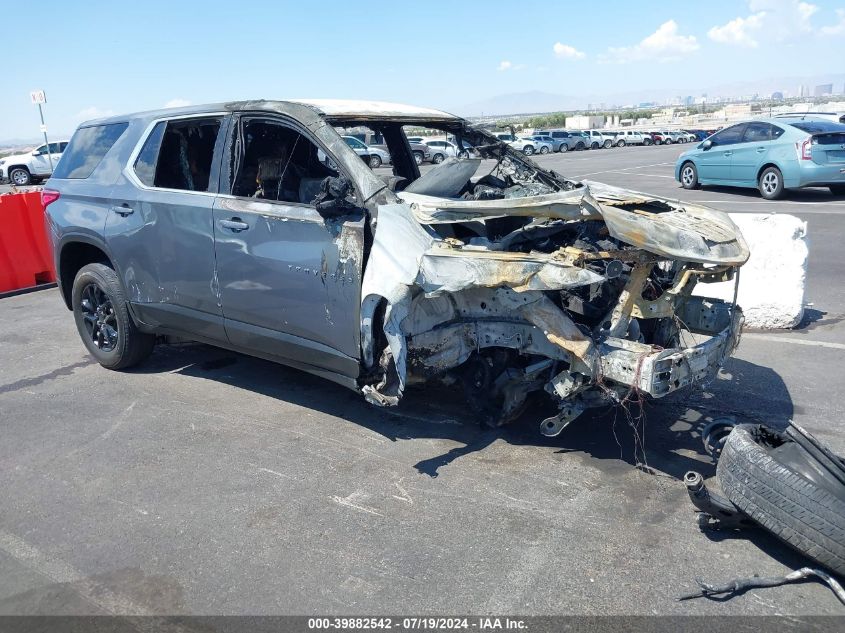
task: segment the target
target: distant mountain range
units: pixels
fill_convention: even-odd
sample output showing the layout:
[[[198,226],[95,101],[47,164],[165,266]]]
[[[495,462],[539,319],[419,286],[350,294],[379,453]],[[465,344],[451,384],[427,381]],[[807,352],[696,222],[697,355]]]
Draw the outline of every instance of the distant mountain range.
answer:
[[[699,96],[705,93],[711,98],[722,97],[736,97],[755,94],[768,95],[775,91],[783,91],[795,96],[799,85],[807,85],[812,93],[815,85],[833,83],[834,93],[842,93],[845,82],[845,72],[805,77],[781,77],[729,83],[702,88],[646,88],[634,91],[603,94],[589,94],[576,96],[537,91],[532,91],[502,94],[469,103],[443,108],[463,116],[502,115],[536,113],[586,109],[590,104],[594,107],[601,103],[611,106],[635,105],[642,102],[654,102],[661,103],[678,96]]]

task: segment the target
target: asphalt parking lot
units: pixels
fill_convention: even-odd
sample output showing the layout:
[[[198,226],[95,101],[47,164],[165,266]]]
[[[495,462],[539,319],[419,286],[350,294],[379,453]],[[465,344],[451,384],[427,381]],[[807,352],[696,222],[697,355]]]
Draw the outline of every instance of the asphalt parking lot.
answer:
[[[499,431],[484,431],[467,418],[459,400],[415,388],[396,411],[374,409],[344,388],[284,367],[202,345],[160,346],[146,364],[129,372],[110,372],[93,363],[79,340],[71,317],[54,289],[0,300],[0,599],[0,614],[63,613],[309,614],[346,613],[450,614],[457,613],[581,614],[842,614],[843,608],[826,587],[813,583],[750,591],[729,601],[677,601],[678,595],[693,590],[696,575],[714,582],[750,575],[775,576],[804,565],[804,560],[764,533],[701,532],[680,479],[691,468],[711,477],[715,470],[702,448],[699,431],[708,420],[730,413],[741,420],[780,422],[792,418],[845,454],[845,325],[845,251],[842,247],[845,200],[820,189],[794,193],[779,202],[764,201],[753,191],[718,189],[685,192],[673,179],[674,159],[686,146],[620,148],[537,157],[539,162],[570,178],[585,178],[711,205],[727,211],[792,213],[809,222],[810,258],[806,298],[812,304],[800,328],[787,332],[749,332],[720,375],[700,393],[648,406],[636,437],[624,413],[602,412],[583,416],[555,439],[539,436],[537,410]]]

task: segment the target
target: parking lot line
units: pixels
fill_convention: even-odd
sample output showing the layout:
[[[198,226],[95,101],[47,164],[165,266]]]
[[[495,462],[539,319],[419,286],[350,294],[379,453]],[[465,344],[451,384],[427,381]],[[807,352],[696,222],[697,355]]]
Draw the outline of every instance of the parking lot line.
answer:
[[[755,340],[794,344],[799,345],[819,347],[841,350],[845,350],[845,344],[802,339],[785,336],[770,335],[751,332],[742,334],[744,338],[749,338]]]

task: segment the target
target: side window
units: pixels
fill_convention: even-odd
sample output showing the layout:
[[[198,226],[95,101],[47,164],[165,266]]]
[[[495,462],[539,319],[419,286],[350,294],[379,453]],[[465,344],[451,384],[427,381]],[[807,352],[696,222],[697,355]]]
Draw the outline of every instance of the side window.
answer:
[[[310,204],[319,192],[322,181],[329,176],[336,176],[338,172],[332,166],[333,162],[328,156],[321,160],[319,156],[325,156],[321,150],[303,134],[279,122],[265,119],[246,119],[241,121],[240,130],[239,154],[234,162],[234,167],[232,194],[236,196],[292,203]]]
[[[769,124],[760,122],[751,122],[746,125],[746,128],[742,138],[742,142],[747,143],[752,143],[770,141],[771,127]]]
[[[57,153],[61,153],[62,149],[60,146],[60,143],[56,142],[58,143],[50,143],[49,148],[51,149],[49,150],[51,154]]]
[[[771,137],[773,140],[779,138],[784,132],[784,130],[774,125],[770,125],[771,129]]]
[[[739,142],[742,136],[744,130],[745,124],[739,124],[727,128],[715,134],[711,139],[712,143],[719,146],[735,144]]]
[[[214,148],[221,125],[221,118],[207,118],[203,119],[190,119],[159,122],[148,137],[137,158],[134,167],[137,177],[147,186],[163,188],[202,192],[208,191]]]
[[[46,154],[49,146],[45,144],[38,147],[34,150],[40,154]]]
[[[64,152],[68,144],[68,142],[61,142],[59,151],[62,152]]]

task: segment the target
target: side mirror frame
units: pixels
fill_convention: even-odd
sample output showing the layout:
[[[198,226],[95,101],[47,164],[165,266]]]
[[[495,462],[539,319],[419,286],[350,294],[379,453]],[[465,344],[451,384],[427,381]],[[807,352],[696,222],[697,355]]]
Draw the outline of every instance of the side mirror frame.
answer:
[[[704,150],[708,150],[713,146],[713,142],[709,139],[708,139],[706,140],[705,140],[701,143],[700,148]]]

